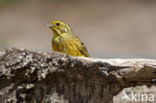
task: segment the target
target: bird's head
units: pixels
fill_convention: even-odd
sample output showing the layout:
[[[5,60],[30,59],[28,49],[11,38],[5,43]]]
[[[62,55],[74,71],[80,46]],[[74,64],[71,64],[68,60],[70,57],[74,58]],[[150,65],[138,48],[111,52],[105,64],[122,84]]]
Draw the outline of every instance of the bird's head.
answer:
[[[48,27],[55,33],[53,34],[60,35],[64,33],[69,33],[67,32],[71,31],[70,27],[65,23],[61,21],[52,21],[51,24],[48,24]]]

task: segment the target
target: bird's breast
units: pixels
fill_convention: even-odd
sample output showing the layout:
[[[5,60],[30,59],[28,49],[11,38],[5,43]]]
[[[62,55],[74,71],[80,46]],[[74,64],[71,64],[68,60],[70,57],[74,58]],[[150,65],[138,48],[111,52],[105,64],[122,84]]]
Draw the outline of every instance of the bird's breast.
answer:
[[[74,40],[76,39],[72,38],[65,38],[59,37],[52,40],[52,47],[54,51],[56,51],[68,54],[74,56],[83,56],[78,49],[79,43]]]

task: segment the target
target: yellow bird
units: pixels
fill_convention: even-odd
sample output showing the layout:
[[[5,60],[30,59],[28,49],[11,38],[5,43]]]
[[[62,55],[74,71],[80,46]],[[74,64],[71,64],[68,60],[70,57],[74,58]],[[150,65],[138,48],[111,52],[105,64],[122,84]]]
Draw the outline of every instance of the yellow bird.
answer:
[[[55,51],[60,52],[73,56],[77,56],[90,57],[89,53],[88,53],[87,49],[84,44],[74,33],[69,26],[69,24],[68,26],[65,22],[59,21],[54,21],[50,24],[48,24],[48,26],[53,32],[52,45],[52,49]]]

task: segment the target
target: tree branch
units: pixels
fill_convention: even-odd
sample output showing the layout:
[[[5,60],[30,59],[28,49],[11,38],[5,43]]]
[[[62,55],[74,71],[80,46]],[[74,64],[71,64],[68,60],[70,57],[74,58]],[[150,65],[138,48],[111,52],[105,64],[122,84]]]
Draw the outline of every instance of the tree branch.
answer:
[[[28,50],[24,49],[23,50],[19,49],[11,48],[13,49],[0,50],[0,101],[10,103],[57,103],[55,102],[62,103],[113,103],[113,97],[120,92],[123,88],[140,85],[151,85],[156,84],[156,60],[144,59],[101,59],[91,58],[73,57],[63,54],[54,52],[52,53],[32,52]]]

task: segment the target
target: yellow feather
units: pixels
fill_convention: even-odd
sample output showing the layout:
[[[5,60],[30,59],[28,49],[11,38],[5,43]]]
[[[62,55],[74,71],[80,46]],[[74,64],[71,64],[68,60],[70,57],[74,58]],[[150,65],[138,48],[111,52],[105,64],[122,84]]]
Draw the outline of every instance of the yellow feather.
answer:
[[[52,24],[54,26],[49,27],[52,29],[54,35],[52,41],[52,47],[54,51],[56,51],[68,54],[69,55],[76,56],[80,56],[89,57],[89,54],[85,46],[81,40],[76,36],[75,35],[69,26],[65,23],[61,21],[53,21]]]

